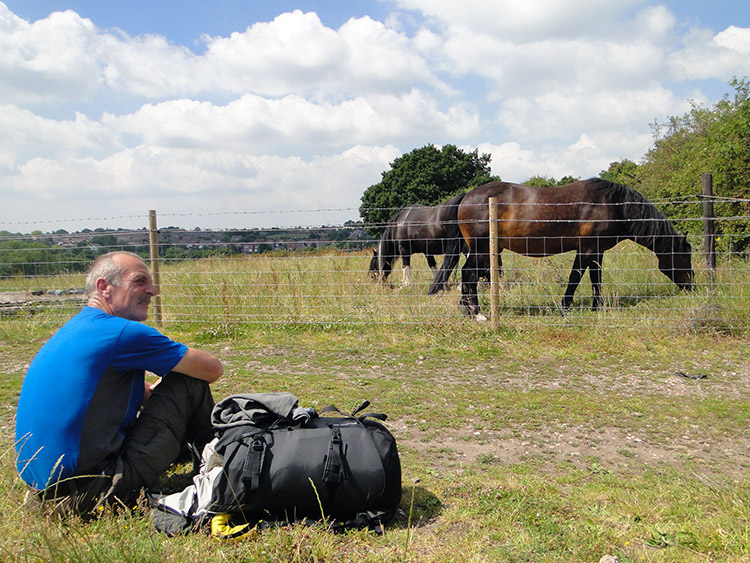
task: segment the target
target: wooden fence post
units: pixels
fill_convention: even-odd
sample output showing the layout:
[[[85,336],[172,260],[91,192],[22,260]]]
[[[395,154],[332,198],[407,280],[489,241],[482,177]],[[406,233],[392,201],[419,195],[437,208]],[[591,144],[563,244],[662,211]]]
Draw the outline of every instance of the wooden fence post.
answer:
[[[153,282],[157,290],[157,294],[153,297],[154,313],[154,321],[157,326],[162,327],[162,310],[161,293],[160,266],[158,248],[158,234],[155,210],[149,210],[149,236],[150,262]]]
[[[712,274],[716,268],[715,241],[714,210],[712,174],[703,174],[701,179],[703,202],[703,211],[705,258],[707,267]]]
[[[489,198],[489,227],[490,293],[491,317],[493,328],[499,327],[499,282],[498,259],[498,209],[496,196]]]

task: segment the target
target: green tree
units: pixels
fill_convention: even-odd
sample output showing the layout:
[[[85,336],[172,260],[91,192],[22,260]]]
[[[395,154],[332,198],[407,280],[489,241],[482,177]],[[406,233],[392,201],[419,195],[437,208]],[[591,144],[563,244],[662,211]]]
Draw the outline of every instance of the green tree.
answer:
[[[624,158],[623,160],[610,163],[609,168],[605,171],[601,171],[599,175],[600,178],[608,181],[629,186],[634,189],[638,189],[639,180],[638,173],[638,165],[634,162]]]
[[[104,247],[114,247],[122,244],[115,235],[108,234],[106,235],[99,235],[95,236],[90,239],[89,244]]]
[[[716,226],[717,234],[732,235],[733,251],[750,249],[750,222],[746,219],[750,212],[750,92],[750,84],[746,78],[732,80],[730,84],[735,90],[733,98],[727,95],[710,109],[694,103],[689,111],[682,116],[670,118],[666,126],[653,125],[655,144],[638,170],[640,190],[653,201],[670,201],[659,207],[670,216],[676,218],[696,217],[702,213],[702,204],[696,200],[696,195],[701,193],[701,174],[709,173],[713,174],[714,194],[719,199],[714,206],[717,217],[742,217],[731,221],[718,221]],[[697,233],[703,231],[699,221],[687,221],[679,225],[681,230]]]
[[[450,197],[482,184],[500,178],[491,175],[490,165],[491,155],[487,154],[478,155],[478,149],[467,153],[453,145],[446,145],[439,149],[432,144],[416,149],[394,160],[391,164],[391,169],[382,173],[382,181],[366,189],[361,199],[360,214],[365,224],[367,232],[375,236],[380,234],[395,212],[408,205],[414,204],[435,205]]]
[[[554,178],[540,175],[536,175],[538,176],[533,176],[522,182],[522,184],[535,187],[550,187],[556,185],[556,181]]]
[[[557,187],[567,185],[579,180],[581,178],[570,176],[565,176],[558,180],[553,177],[550,177],[538,175],[539,176],[533,176],[524,182],[522,184],[535,187]]]

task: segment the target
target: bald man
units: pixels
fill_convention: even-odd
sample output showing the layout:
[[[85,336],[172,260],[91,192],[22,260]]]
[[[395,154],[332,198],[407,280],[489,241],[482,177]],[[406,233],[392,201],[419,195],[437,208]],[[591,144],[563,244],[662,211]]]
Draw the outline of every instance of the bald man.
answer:
[[[214,402],[208,385],[223,375],[222,363],[209,352],[194,349],[172,340],[145,324],[151,299],[157,292],[147,267],[138,255],[125,252],[115,252],[99,256],[86,276],[87,305],[54,334],[38,353],[30,366],[23,384],[16,416],[17,467],[21,476],[43,500],[64,499],[62,504],[84,515],[105,502],[119,501],[130,505],[144,488],[154,485],[160,476],[177,458],[184,444],[191,443],[199,450],[211,437],[210,415]],[[145,380],[145,370],[162,378],[153,386]]]

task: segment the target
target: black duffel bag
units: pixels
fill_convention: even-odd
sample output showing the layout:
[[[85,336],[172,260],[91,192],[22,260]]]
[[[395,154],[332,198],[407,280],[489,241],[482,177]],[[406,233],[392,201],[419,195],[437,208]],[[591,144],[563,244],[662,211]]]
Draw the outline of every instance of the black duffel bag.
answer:
[[[330,519],[350,525],[373,526],[391,520],[401,500],[401,467],[395,439],[381,422],[387,418],[382,414],[361,412],[370,404],[366,402],[349,415],[345,415],[333,407],[325,407],[318,416],[312,409],[294,408],[285,416],[270,414],[257,406],[263,402],[264,394],[231,396],[217,404],[213,414],[218,440],[213,447],[223,460],[223,469],[212,482],[211,502],[205,508],[210,513],[240,513],[247,518],[295,521],[305,518]],[[229,424],[218,423],[228,411],[233,422]],[[248,397],[252,398],[252,408],[248,409]]]

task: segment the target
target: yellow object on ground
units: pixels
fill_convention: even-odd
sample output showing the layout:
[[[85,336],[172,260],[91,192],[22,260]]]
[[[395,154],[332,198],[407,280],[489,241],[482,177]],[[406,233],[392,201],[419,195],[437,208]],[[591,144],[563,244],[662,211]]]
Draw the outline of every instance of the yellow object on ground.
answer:
[[[214,515],[211,521],[211,533],[212,537],[222,540],[228,540],[251,539],[255,537],[258,533],[257,524],[252,526],[248,523],[232,526],[230,522],[232,514],[226,513]]]

